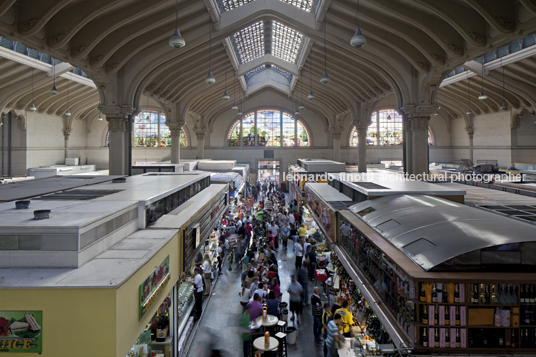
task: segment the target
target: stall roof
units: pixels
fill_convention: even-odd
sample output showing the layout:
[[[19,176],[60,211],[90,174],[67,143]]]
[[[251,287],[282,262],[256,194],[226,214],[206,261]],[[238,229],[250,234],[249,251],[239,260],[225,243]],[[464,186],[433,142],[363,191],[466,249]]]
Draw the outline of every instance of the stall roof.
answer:
[[[463,190],[458,190],[440,185],[421,181],[409,180],[405,178],[402,174],[383,170],[377,170],[365,173],[336,173],[330,174],[333,178],[343,182],[354,189],[368,196],[385,196],[404,193],[405,194],[417,194],[442,196],[451,195],[464,195],[467,193]]]
[[[438,266],[454,258],[459,257],[465,254],[507,244],[536,241],[536,229],[533,225],[439,198],[425,195],[395,195],[362,202],[350,207],[350,211],[371,227],[425,271],[435,271]],[[522,253],[522,257],[508,256],[513,259],[512,264],[522,264],[515,261],[519,258],[524,263],[534,264],[534,259]],[[485,258],[478,256],[481,260]]]
[[[352,201],[352,199],[345,195],[341,193],[326,183],[307,182],[305,185],[315,191],[324,201],[329,202]]]

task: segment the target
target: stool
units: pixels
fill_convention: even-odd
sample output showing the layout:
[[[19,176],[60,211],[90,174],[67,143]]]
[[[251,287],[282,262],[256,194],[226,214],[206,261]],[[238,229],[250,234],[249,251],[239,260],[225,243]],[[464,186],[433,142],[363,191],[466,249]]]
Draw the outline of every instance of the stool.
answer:
[[[283,332],[285,331],[286,321],[281,320],[277,322],[276,331],[278,332]]]
[[[278,353],[278,357],[287,357],[287,354],[286,333],[281,332],[277,332],[275,336],[277,339],[279,343]]]

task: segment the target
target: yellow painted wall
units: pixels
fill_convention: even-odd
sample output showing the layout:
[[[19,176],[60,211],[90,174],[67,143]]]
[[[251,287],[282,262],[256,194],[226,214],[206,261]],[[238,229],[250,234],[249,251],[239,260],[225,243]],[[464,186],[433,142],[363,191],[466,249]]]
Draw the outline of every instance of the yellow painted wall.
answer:
[[[115,289],[0,289],[0,309],[4,310],[33,311],[43,311],[42,335],[43,341],[41,356],[46,357],[98,357],[112,356],[115,349],[115,308]],[[34,356],[37,354],[15,353],[4,353],[1,355],[26,356]]]
[[[116,336],[117,340],[116,351],[116,357],[124,357],[128,352],[145,327],[156,313],[158,308],[171,291],[178,280],[180,271],[179,268],[183,264],[179,260],[179,233],[177,233],[156,255],[117,290],[116,309],[117,325]],[[165,287],[140,321],[139,319],[139,287],[143,282],[153,271],[156,266],[160,265],[168,254],[170,257],[170,272],[171,278]]]

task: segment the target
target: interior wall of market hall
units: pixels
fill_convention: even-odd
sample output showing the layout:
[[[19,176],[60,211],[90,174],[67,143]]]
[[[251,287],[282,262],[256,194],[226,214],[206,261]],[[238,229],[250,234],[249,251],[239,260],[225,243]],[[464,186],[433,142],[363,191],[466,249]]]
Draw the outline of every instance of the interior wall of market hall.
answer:
[[[535,60],[536,6],[532,0],[438,1],[305,0],[299,1],[261,0],[53,1],[5,0],[0,7],[0,108],[2,116],[2,175],[26,175],[29,168],[65,163],[64,158],[79,158],[79,164],[92,164],[113,174],[128,174],[130,162],[154,162],[196,158],[229,159],[246,162],[256,169],[258,161],[267,157],[279,160],[282,168],[302,157],[333,159],[365,167],[383,161],[403,160],[408,173],[426,172],[428,162],[451,162],[464,158],[476,160],[495,159],[501,167],[536,160],[536,111]],[[169,39],[178,28],[178,37]]]

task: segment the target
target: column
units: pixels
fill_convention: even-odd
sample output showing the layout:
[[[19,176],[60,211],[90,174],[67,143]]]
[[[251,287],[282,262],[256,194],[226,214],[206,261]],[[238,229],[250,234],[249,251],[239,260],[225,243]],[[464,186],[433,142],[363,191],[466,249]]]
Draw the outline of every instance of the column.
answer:
[[[203,132],[198,132],[196,133],[197,141],[197,158],[200,159],[204,159],[204,151],[205,133]]]
[[[64,145],[65,159],[68,158],[69,158],[68,149],[68,142],[70,135],[72,131],[71,129],[64,129],[63,133],[64,135]]]
[[[332,132],[333,144],[333,149],[334,151],[333,156],[333,160],[339,162],[340,162],[341,158],[340,144],[341,134],[340,132]]]
[[[406,134],[404,138],[403,138],[406,142],[406,161],[407,173],[412,175],[413,171],[413,161],[412,152],[413,154],[412,145],[412,140],[411,119],[412,115],[406,113],[405,118],[406,120],[404,124],[406,127]]]
[[[358,172],[367,172],[367,161],[366,157],[367,141],[367,133],[368,127],[370,124],[369,120],[366,122],[360,122],[356,123],[356,127],[358,135]]]
[[[473,163],[473,127],[471,126],[467,126],[465,129],[468,135],[469,139],[469,158]]]
[[[126,140],[127,122],[122,114],[118,114],[114,117],[110,113],[106,117],[108,122],[109,138],[109,175],[128,175],[128,165],[131,165],[126,161],[127,151],[127,146],[128,144]]]
[[[171,140],[171,164],[180,164],[180,135],[181,129],[184,123],[171,122],[167,124],[170,130]]]
[[[413,174],[428,174],[429,163],[428,162],[428,140],[427,135],[428,129],[428,125],[430,118],[429,114],[415,114],[411,120],[412,138],[412,150],[411,154],[412,158],[412,162]]]

